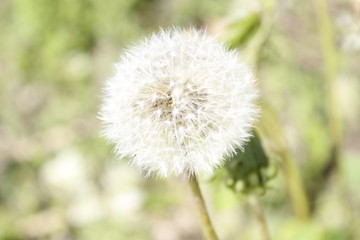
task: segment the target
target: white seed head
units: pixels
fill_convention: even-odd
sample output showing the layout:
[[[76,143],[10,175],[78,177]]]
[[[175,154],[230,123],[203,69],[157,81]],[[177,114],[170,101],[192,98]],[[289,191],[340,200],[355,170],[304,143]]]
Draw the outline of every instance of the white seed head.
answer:
[[[206,35],[204,31],[176,29],[166,31],[162,30],[152,35],[141,43],[126,50],[116,65],[116,74],[106,82],[104,98],[100,113],[100,117],[105,124],[103,132],[106,138],[115,144],[115,151],[120,158],[125,157],[130,158],[132,163],[149,174],[154,173],[161,177],[184,174],[211,173],[222,161],[226,157],[234,153],[236,148],[241,148],[250,136],[249,132],[257,116],[258,110],[255,103],[257,92],[254,86],[254,78],[248,67],[240,61],[235,51],[230,51],[220,44],[213,38]]]

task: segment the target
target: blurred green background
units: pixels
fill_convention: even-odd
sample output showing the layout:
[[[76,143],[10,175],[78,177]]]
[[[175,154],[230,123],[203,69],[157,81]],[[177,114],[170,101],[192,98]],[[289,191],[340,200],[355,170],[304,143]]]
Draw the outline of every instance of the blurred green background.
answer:
[[[113,73],[113,62],[118,60],[122,48],[163,27],[175,25],[203,27],[233,48],[237,48],[256,70],[262,94],[263,116],[257,129],[260,134],[265,151],[271,162],[272,171],[278,174],[269,181],[266,195],[237,193],[227,187],[224,170],[219,170],[214,180],[202,177],[202,185],[215,226],[222,239],[262,240],[258,221],[248,198],[256,197],[263,208],[273,240],[360,240],[360,232],[360,0],[281,0],[248,1],[244,0],[101,0],[0,0],[0,240],[44,239],[59,240],[92,240],[153,239],[160,240],[203,239],[186,182],[176,178],[164,180],[151,178],[145,179],[141,173],[113,157],[111,146],[98,136],[101,128],[97,115],[103,81]]]

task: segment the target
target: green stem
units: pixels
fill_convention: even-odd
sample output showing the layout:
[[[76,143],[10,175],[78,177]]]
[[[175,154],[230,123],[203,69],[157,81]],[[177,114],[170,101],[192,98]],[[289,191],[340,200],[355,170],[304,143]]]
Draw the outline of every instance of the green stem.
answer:
[[[294,159],[290,155],[287,151],[282,155],[283,161],[284,172],[290,196],[294,205],[295,215],[300,219],[307,219],[309,216],[309,206],[307,198],[299,171]]]
[[[198,209],[200,221],[201,221],[202,227],[207,240],[218,240],[218,238],[214,228],[212,224],[205,204],[197,179],[196,175],[192,175],[189,180],[189,184],[191,188],[194,197],[195,203]]]
[[[332,155],[329,159],[334,159],[335,164],[337,164],[339,160],[342,138],[342,124],[338,105],[337,107],[336,94],[336,90],[335,81],[337,73],[337,56],[331,24],[330,17],[328,11],[327,0],[315,0],[314,2],[319,31],[320,44],[322,49],[323,61],[324,61],[323,66],[324,78],[326,90],[326,95],[327,109],[329,125],[330,134],[332,143],[331,150]]]
[[[353,197],[347,185],[341,163],[343,135],[343,123],[341,117],[340,108],[338,105],[338,100],[336,97],[336,77],[338,73],[338,69],[337,54],[332,26],[328,8],[328,1],[324,0],[316,0],[314,2],[315,10],[318,26],[320,44],[322,49],[323,61],[323,70],[326,92],[327,108],[329,129],[331,140],[330,163],[335,165],[335,170],[337,174],[337,178],[341,188],[341,193],[344,203],[347,207],[347,214],[350,220],[349,229],[350,233],[355,239],[357,234],[356,217],[354,214],[354,209],[356,208],[356,204],[352,201]]]
[[[268,125],[271,120],[273,123],[273,128],[268,131],[269,137],[274,135],[274,132],[277,133],[278,143],[278,149],[275,150],[279,154],[283,161],[283,168],[288,188],[289,194],[293,204],[295,213],[298,218],[303,219],[307,218],[309,214],[309,205],[299,170],[292,156],[284,138],[284,135],[277,119],[271,116],[271,113],[266,116],[272,119],[266,119],[265,112],[263,115],[263,125]],[[261,4],[263,10],[261,27],[254,39],[248,46],[248,60],[256,67],[258,67],[258,56],[261,49],[264,45],[269,37],[273,24],[275,12],[278,5],[278,1],[273,1],[261,0]],[[267,112],[271,112],[270,106],[263,106]]]
[[[292,156],[279,121],[275,115],[273,109],[268,105],[263,105],[263,110],[264,112],[262,122],[260,128],[269,128],[264,131],[268,138],[277,143],[277,146],[273,150],[282,160],[282,164],[283,170],[286,180],[288,190],[296,217],[300,219],[306,219],[309,215],[309,207],[308,200],[300,172],[295,160]],[[263,9],[262,34],[258,43],[257,56],[269,36],[272,28],[273,20],[279,1],[275,0],[273,1],[261,0],[262,7]],[[256,61],[254,65],[258,67],[258,62]],[[271,122],[271,127],[268,126]]]
[[[260,28],[257,32],[253,38],[248,44],[245,51],[245,57],[248,62],[253,66],[257,68],[258,66],[258,62],[260,50],[262,49],[268,39],[272,29],[274,21],[274,17],[275,11],[277,7],[277,1],[272,2],[272,1],[265,0],[261,0],[262,11]]]
[[[304,219],[308,218],[309,214],[309,208],[308,199],[304,187],[301,175],[298,167],[295,160],[292,156],[288,145],[285,138],[283,131],[275,114],[272,108],[266,104],[262,104],[262,117],[260,122],[258,123],[257,130],[261,137],[268,144],[264,145],[267,153],[271,156],[282,159],[281,164],[282,168],[286,181],[287,187],[291,200],[296,217],[300,219]]]

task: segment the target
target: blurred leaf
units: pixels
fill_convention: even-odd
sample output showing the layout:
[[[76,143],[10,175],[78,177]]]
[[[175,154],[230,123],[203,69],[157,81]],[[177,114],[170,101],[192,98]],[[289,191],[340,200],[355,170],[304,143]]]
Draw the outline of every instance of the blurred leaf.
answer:
[[[259,12],[255,12],[250,14],[245,18],[243,18],[233,23],[229,26],[228,25],[227,31],[224,35],[223,40],[228,43],[229,47],[232,48],[240,47],[247,43],[255,34],[259,28],[261,23],[260,13]]]

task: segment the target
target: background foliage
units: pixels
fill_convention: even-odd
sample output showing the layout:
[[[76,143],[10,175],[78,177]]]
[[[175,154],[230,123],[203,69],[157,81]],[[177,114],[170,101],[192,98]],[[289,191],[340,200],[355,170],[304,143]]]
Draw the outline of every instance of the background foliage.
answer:
[[[99,0],[1,0],[0,7],[0,240],[37,239],[66,240],[162,239],[169,240],[202,238],[186,187],[182,180],[173,178],[169,180],[147,179],[124,163],[113,158],[111,147],[99,136],[100,126],[96,117],[103,81],[113,73],[112,63],[118,59],[121,49],[158,28],[172,25],[206,27],[210,33],[216,34],[232,48],[237,48],[256,70],[262,92],[263,117],[257,128],[265,151],[271,162],[269,172],[280,172],[268,182],[266,194],[257,197],[263,206],[273,240],[337,240],[360,239],[360,194],[358,190],[360,179],[360,2],[356,0],[307,1],[293,0],[272,1],[212,0]],[[204,187],[216,227],[222,239],[261,239],[254,213],[248,202],[249,195],[234,192],[228,188],[224,170],[220,170],[214,180],[204,178]],[[337,121],[341,134],[334,130],[332,118]]]

